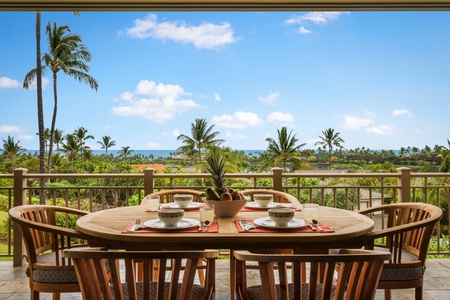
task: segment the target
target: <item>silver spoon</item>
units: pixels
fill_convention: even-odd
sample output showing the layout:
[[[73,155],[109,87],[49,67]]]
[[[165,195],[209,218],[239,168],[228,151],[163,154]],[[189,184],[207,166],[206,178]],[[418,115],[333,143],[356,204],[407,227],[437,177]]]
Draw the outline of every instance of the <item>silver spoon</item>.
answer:
[[[323,229],[319,226],[319,222],[315,219],[312,220],[313,225],[317,227],[317,229],[320,229],[318,230],[323,231]]]
[[[204,223],[205,228],[206,232],[208,232],[208,228],[211,224],[212,223],[208,220],[207,219]]]

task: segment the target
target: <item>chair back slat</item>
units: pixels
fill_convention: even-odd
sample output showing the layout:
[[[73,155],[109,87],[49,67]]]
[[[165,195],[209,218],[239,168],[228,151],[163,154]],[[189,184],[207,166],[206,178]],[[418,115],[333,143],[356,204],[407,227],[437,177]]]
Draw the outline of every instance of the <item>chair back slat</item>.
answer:
[[[215,272],[215,269],[207,268],[205,286],[195,285],[196,293],[194,293],[194,283],[199,260],[206,259],[208,267],[218,257],[218,251],[213,250],[183,252],[179,251],[110,251],[100,248],[90,249],[70,249],[63,251],[63,256],[74,260],[77,271],[80,266],[86,266],[87,270],[82,271],[91,273],[94,278],[103,283],[99,285],[92,285],[82,281],[90,279],[82,276],[78,277],[84,288],[82,292],[84,300],[99,299],[110,299],[111,289],[114,293],[114,299],[144,299],[185,300],[198,299],[207,300],[212,299],[215,289],[215,276],[209,276],[209,272]],[[138,281],[137,264],[143,264],[143,282]],[[125,269],[124,279],[121,276],[119,262],[123,262]],[[111,278],[109,281],[106,269],[105,259],[110,267]],[[154,266],[157,265],[157,275],[153,277]],[[85,264],[86,261],[94,261],[93,265]],[[202,298],[191,298],[199,294]],[[170,268],[162,267],[170,264]],[[81,275],[81,268],[77,274]],[[142,294],[142,298],[137,297]]]
[[[248,262],[258,262],[260,273],[261,285],[251,286],[251,293],[246,284],[237,283],[238,292],[244,296],[243,300],[254,299],[256,294],[249,295],[259,289],[265,299],[280,299],[284,300],[301,299],[320,299],[324,300],[335,299],[374,299],[376,289],[383,265],[385,260],[389,259],[391,253],[363,250],[340,250],[339,254],[257,254],[246,251],[235,251],[233,256],[236,260],[237,272],[247,272],[242,265]],[[290,279],[289,287],[286,293],[281,293],[284,275],[276,277],[276,273],[283,274],[288,262],[293,264],[294,272]],[[306,263],[309,267],[309,275],[307,281],[302,278],[302,264]],[[307,284],[307,295],[304,295],[305,289],[301,286]],[[242,274],[235,278],[241,278],[246,275]],[[238,289],[248,289],[246,292]],[[277,287],[280,292],[277,294]]]

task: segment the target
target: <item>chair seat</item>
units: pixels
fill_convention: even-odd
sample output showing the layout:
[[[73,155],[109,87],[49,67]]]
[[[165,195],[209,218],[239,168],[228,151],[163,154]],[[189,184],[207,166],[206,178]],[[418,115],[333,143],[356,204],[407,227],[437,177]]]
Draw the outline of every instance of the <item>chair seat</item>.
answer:
[[[203,297],[204,288],[200,285],[195,284],[193,287],[192,293],[191,300],[201,300]],[[137,299],[143,299],[143,283],[141,282],[137,282],[136,285],[137,297],[138,295]],[[156,299],[156,282],[151,282],[150,285],[150,299]],[[124,295],[124,299],[129,299],[128,291],[128,287],[126,283],[122,283],[122,287]],[[168,283],[165,283],[164,295],[164,299],[168,299],[168,293],[170,285],[170,283],[166,282]],[[114,293],[113,288],[111,285],[111,291],[114,299]],[[177,299],[179,299],[179,292],[177,295]],[[179,284],[180,288],[181,284]],[[180,289],[177,290],[180,291]]]
[[[258,300],[263,299],[262,287],[261,285],[257,285],[255,286],[251,286],[247,288],[248,296],[249,300]],[[308,300],[308,290],[309,284],[303,282],[302,287],[302,296],[303,294],[302,300]],[[292,284],[288,284],[289,294],[289,299],[294,299],[294,285]],[[316,299],[319,300],[321,299],[322,287],[321,283],[317,287],[317,292]],[[334,299],[335,287],[336,286],[332,286],[330,299]],[[280,294],[280,287],[277,283],[276,288],[278,298],[279,300]]]
[[[73,268],[69,270],[42,270],[36,269],[33,274],[33,279],[35,282],[46,283],[59,283],[63,284],[68,283],[77,283],[78,281],[75,269]],[[56,257],[55,253],[47,253],[40,255],[36,256],[38,264],[43,264],[56,265]],[[29,278],[30,274],[29,266],[25,269],[25,273]],[[61,250],[59,256],[61,258]]]
[[[404,268],[396,266],[391,268],[389,263],[385,263],[381,274],[380,281],[405,280],[413,280],[422,278],[425,272],[425,266],[409,267]],[[411,253],[406,251],[402,251],[402,262],[406,262],[417,261],[418,257]],[[383,247],[379,247],[375,246],[373,250],[380,251],[387,251],[389,250]]]

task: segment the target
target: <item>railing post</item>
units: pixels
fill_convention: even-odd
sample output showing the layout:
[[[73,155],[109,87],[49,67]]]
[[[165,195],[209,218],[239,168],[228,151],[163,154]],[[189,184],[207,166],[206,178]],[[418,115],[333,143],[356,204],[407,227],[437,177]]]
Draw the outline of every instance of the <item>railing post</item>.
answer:
[[[273,189],[277,191],[283,191],[282,176],[283,169],[278,167],[274,167],[276,168],[272,168],[271,170],[273,174]]]
[[[27,186],[27,179],[23,177],[27,174],[28,170],[23,168],[18,168],[13,170],[14,182],[14,207],[26,204],[26,191],[25,187]],[[14,249],[13,250],[13,266],[22,266],[24,259],[23,253],[23,249],[22,234],[18,224],[14,222],[13,232],[13,236],[14,240],[13,245]]]
[[[144,194],[146,195],[150,194],[154,192],[154,174],[156,170],[153,168],[145,168],[144,171]]]
[[[398,180],[398,184],[400,187],[399,199],[397,200],[400,202],[409,202],[411,201],[410,197],[411,181],[411,169],[406,167],[401,167],[396,169],[399,174],[401,175],[399,179]]]

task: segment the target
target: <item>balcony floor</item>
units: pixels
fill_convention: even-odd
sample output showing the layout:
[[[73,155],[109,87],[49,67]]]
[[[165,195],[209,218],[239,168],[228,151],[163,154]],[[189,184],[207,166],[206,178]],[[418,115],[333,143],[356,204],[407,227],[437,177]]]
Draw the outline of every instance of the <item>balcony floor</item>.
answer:
[[[450,259],[428,259],[424,287],[424,300],[437,299],[435,300],[450,299]],[[30,299],[28,280],[24,272],[26,266],[18,267],[13,267],[12,262],[0,262],[0,300],[6,299],[11,300],[15,299],[20,300]],[[216,300],[229,300],[229,294],[228,288],[229,284],[228,278],[229,274],[228,260],[219,260],[217,263],[217,269]],[[414,289],[402,290],[393,291],[393,300],[414,299]],[[77,300],[82,299],[81,295],[77,293],[71,294],[62,294],[61,300]],[[377,300],[384,299],[383,291],[378,291],[376,295]],[[41,299],[51,300],[51,294],[41,295]]]

